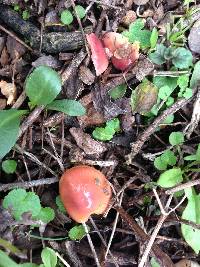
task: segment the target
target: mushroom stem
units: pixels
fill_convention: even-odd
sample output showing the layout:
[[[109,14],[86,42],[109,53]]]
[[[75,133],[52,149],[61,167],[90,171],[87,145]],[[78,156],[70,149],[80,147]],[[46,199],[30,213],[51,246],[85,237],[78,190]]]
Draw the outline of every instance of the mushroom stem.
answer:
[[[93,244],[91,237],[90,237],[86,223],[82,223],[83,226],[87,236],[88,242],[89,244],[94,257],[97,267],[101,267],[98,257]]]

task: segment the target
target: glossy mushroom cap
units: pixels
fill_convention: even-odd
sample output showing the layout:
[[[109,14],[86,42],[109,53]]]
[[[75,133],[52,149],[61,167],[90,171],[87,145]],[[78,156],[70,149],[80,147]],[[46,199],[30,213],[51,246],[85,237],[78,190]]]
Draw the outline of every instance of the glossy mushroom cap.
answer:
[[[97,76],[101,75],[107,68],[109,64],[108,58],[105,51],[101,40],[93,33],[89,34],[87,34],[86,37],[88,44],[89,44],[92,55],[91,56],[95,69],[96,73]]]
[[[79,223],[83,223],[87,221],[91,214],[103,214],[108,206],[110,199],[112,194],[110,185],[108,181],[104,175],[99,171],[92,167],[88,166],[80,165],[67,170],[64,172],[60,180],[59,185],[60,196],[65,208],[68,213],[75,221]]]
[[[129,67],[134,64],[134,63],[139,57],[139,44],[140,43],[136,42],[132,44],[129,42],[128,38],[124,36],[121,34],[114,32],[109,32],[105,33],[102,39],[105,48],[108,56],[111,57],[112,64],[116,67],[115,68],[123,71],[127,69]]]

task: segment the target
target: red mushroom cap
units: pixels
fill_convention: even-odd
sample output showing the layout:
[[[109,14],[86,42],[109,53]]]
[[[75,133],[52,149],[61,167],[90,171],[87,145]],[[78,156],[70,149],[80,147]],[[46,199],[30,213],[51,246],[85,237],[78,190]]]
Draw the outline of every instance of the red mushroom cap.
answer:
[[[87,34],[86,37],[88,44],[89,44],[92,55],[91,56],[95,69],[96,73],[97,76],[101,75],[107,68],[109,64],[107,56],[102,43],[100,39],[93,33],[89,34]]]
[[[114,66],[118,69],[123,71],[125,70],[135,62],[139,57],[139,44],[140,43],[136,42],[133,44],[130,43],[127,37],[126,37],[121,34],[113,32],[107,32],[109,33],[105,33],[102,39],[105,48],[107,53],[111,58],[111,60]]]
[[[104,175],[99,171],[92,167],[88,166],[81,165],[81,166],[72,167],[64,172],[60,180],[59,185],[60,196],[65,208],[68,213],[75,221],[79,223],[83,223],[87,221],[91,214],[103,214],[108,206],[110,199],[112,194],[110,185],[108,181]]]

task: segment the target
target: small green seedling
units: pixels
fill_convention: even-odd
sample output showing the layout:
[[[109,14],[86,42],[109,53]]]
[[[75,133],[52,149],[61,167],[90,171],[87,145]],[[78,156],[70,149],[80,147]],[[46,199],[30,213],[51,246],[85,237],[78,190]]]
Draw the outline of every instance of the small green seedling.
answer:
[[[14,173],[16,169],[17,165],[17,162],[14,160],[6,160],[2,162],[2,168],[5,173],[10,174]]]
[[[103,128],[104,127],[99,127],[95,128],[95,129],[92,133],[93,137],[98,140],[103,141],[108,141],[112,139],[115,133],[120,131],[120,122],[118,118],[116,118],[106,122],[106,126]]]
[[[145,25],[144,20],[142,19],[137,19],[137,20],[130,24],[129,29],[128,31],[124,31],[123,34],[124,36],[128,37],[129,41],[132,43],[136,42],[136,41],[140,43],[141,50],[142,49],[144,49],[149,48],[154,45],[156,41],[157,43],[157,39],[155,31],[153,33],[153,37],[152,34],[149,30],[143,29]]]
[[[55,99],[61,91],[62,86],[61,77],[56,71],[49,67],[45,66],[40,66],[35,68],[31,74],[26,78],[25,85],[25,91],[30,101],[29,104],[32,108],[39,105],[43,105],[49,110],[53,110],[60,111],[70,116],[79,116],[84,115],[86,111],[82,104],[75,100],[65,99],[59,100],[55,100]],[[28,112],[25,110],[19,110],[11,109],[9,110],[4,110],[0,111],[0,134],[1,138],[0,149],[0,159],[4,157],[11,149],[15,144],[19,133],[19,129],[20,121],[21,117]]]
[[[22,217],[25,212],[29,212],[31,214],[33,222],[34,223],[35,220],[37,226],[39,221],[46,224],[53,220],[55,216],[54,211],[54,210],[49,207],[44,208],[41,206],[39,197],[33,192],[27,192],[26,190],[22,189],[14,189],[8,193],[4,198],[3,203],[3,208],[10,210],[11,213],[15,220],[20,221],[22,220]]]
[[[74,19],[73,14],[70,10],[66,9],[61,12],[61,18],[60,16],[61,21],[63,24],[68,26],[68,25],[72,24],[72,23]],[[75,7],[75,11],[77,15],[80,18],[78,19],[83,19],[85,17],[86,13],[86,12],[83,6],[79,5],[76,5]]]
[[[9,267],[7,266],[14,267],[56,267],[58,262],[58,260],[56,252],[52,249],[48,247],[44,247],[41,253],[41,258],[43,263],[39,265],[34,263],[26,263],[18,264],[13,261],[6,253],[1,250],[0,251],[0,259],[1,267]],[[59,266],[61,266],[60,264]]]
[[[156,47],[156,51],[150,54],[149,53],[149,58],[150,58],[152,62],[158,65],[161,65],[171,60],[174,66],[179,69],[186,69],[192,66],[193,57],[191,51],[183,47],[176,48],[176,49],[171,47],[167,47],[162,44],[158,44]]]

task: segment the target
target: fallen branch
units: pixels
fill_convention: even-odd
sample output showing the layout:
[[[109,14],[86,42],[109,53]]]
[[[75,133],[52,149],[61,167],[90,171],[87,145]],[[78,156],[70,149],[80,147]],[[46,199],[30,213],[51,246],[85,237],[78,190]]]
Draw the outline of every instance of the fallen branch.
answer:
[[[140,239],[140,241],[144,243],[144,242],[149,241],[150,238],[136,222],[122,207],[115,207],[115,208],[119,213],[122,219],[125,220],[134,232],[136,236]],[[151,250],[152,255],[156,257],[161,266],[170,267],[174,267],[174,265],[173,263],[167,254],[162,251],[157,245],[153,244]]]
[[[41,36],[39,29],[35,25],[28,21],[23,20],[19,14],[5,5],[0,5],[0,20],[2,21],[15,32],[23,36],[23,38],[30,41],[30,46],[35,49],[39,50],[40,46]],[[41,48],[43,52],[50,53],[55,53],[73,50],[79,49],[83,46],[84,42],[83,38],[82,33],[77,31],[78,32],[55,32],[45,33],[42,37],[42,44]]]
[[[180,109],[190,102],[192,98],[188,99],[180,99],[169,108],[164,111],[160,116],[155,119],[153,123],[149,125],[149,126],[138,138],[135,143],[131,143],[131,151],[126,157],[126,162],[128,165],[132,163],[133,158],[138,154],[144,144],[150,137],[155,131],[157,128],[168,116],[173,114]]]
[[[60,180],[56,177],[51,177],[53,178],[48,178],[36,180],[29,181],[23,182],[10,183],[4,184],[0,184],[0,192],[3,191],[7,191],[11,189],[18,188],[23,188],[25,189],[37,186],[44,185],[48,185],[54,183],[56,183]]]

